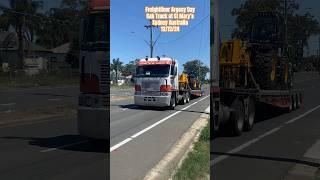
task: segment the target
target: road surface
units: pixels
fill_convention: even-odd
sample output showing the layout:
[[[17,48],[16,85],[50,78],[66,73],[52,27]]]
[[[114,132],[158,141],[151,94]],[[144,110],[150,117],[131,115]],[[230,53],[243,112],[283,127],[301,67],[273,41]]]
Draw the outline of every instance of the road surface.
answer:
[[[9,113],[17,111],[22,110],[28,109],[43,108],[62,105],[66,106],[67,105],[76,106],[77,104],[78,95],[79,91],[79,87],[75,86],[65,86],[61,87],[50,87],[28,88],[20,88],[0,89],[0,113]]]
[[[295,79],[295,87],[303,90],[304,98],[303,106],[297,110],[287,114],[276,114],[266,110],[268,113],[268,117],[260,115],[256,124],[251,132],[247,132],[238,137],[229,137],[228,134],[222,134],[214,139],[211,145],[211,176],[217,180],[232,180],[236,179],[255,180],[283,180],[287,175],[289,170],[296,164],[300,164],[315,167],[320,167],[320,146],[319,148],[320,132],[320,77],[318,73],[298,73]]]
[[[81,179],[85,180],[90,179],[108,179],[109,175],[107,163],[109,159],[107,159],[108,147],[102,144],[95,144],[77,135],[77,130],[76,117],[68,118],[56,118],[44,119],[40,122],[25,124],[10,124],[10,127],[0,127],[0,179],[68,179]],[[19,89],[0,89],[0,112],[8,112],[8,117],[12,113],[23,110],[41,108],[51,108],[55,106],[66,105],[77,107],[78,87],[74,86],[66,86],[62,87],[47,87]]]
[[[191,100],[191,102],[185,105],[178,105],[175,110],[167,110],[154,108],[145,110],[141,109],[137,106],[133,105],[133,101],[132,99],[111,103],[110,138],[110,152],[111,180],[132,180],[143,179],[147,172],[157,164],[171,147],[184,133],[205,110],[209,105],[209,100],[208,93],[206,90],[206,94],[202,97]]]

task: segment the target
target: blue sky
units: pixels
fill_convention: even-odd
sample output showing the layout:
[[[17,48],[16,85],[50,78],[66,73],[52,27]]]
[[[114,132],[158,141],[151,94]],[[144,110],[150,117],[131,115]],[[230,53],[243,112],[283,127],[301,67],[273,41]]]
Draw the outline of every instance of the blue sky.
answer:
[[[118,58],[126,63],[135,59],[143,58],[150,55],[150,48],[144,40],[149,41],[150,33],[144,26],[149,24],[149,22],[145,17],[144,6],[191,6],[196,8],[195,19],[191,19],[189,22],[189,26],[181,26],[180,32],[171,33],[169,32],[166,33],[162,32],[154,50],[154,56],[160,56],[164,55],[172,57],[179,61],[180,70],[182,70],[182,64],[190,60],[199,59],[209,67],[210,65],[210,18],[203,19],[210,14],[210,1],[206,0],[140,0],[136,1],[128,0],[111,0],[111,37],[110,41],[111,49],[111,60],[114,58]],[[154,40],[159,35],[160,31],[159,29],[154,29]]]
[[[235,17],[231,16],[231,12],[234,7],[239,8],[241,4],[245,2],[247,0],[221,0],[223,1],[219,1],[220,26],[220,31],[222,39],[228,39],[231,37],[232,29],[235,28]],[[308,11],[314,15],[316,19],[320,22],[320,10],[319,12],[320,5],[320,1],[312,0],[295,0],[296,2],[300,4],[300,8],[299,13],[303,14],[307,11]],[[309,40],[309,54],[316,54],[318,46],[318,38],[320,35],[312,36]],[[308,51],[305,49],[306,55]]]

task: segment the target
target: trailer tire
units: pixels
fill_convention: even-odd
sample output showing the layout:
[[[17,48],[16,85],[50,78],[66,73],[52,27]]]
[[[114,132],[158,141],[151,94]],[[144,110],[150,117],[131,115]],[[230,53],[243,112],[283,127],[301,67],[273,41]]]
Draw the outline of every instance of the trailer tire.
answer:
[[[189,103],[190,101],[190,93],[188,92],[187,91],[186,96],[187,100],[186,98],[186,103]]]
[[[237,99],[232,103],[231,107],[234,111],[231,113],[230,120],[230,127],[229,125],[230,130],[233,135],[240,136],[242,133],[244,127],[245,115],[245,109],[244,104],[241,100]]]
[[[172,110],[174,110],[176,105],[176,99],[175,94],[172,94],[170,101],[170,106],[168,107]]]
[[[286,107],[285,110],[286,113],[290,113],[292,110],[293,109],[292,104],[293,104],[292,101],[292,97],[290,97],[290,102],[288,103],[289,105],[289,107]]]
[[[292,109],[293,111],[297,109],[297,103],[295,95],[292,95],[291,100],[292,98]]]
[[[183,93],[182,98],[180,101],[181,105],[187,104],[186,103],[186,93]]]
[[[296,95],[297,108],[300,108],[301,107],[300,94],[298,92]]]
[[[244,123],[244,130],[247,131],[253,130],[252,129],[254,125],[255,117],[255,102],[253,98],[250,98],[248,104],[248,116]]]

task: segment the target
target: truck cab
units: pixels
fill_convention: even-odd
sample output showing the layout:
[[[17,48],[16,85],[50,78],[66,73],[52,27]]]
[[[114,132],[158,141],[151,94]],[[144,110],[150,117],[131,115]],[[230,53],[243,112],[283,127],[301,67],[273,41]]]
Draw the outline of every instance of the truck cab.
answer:
[[[179,80],[178,79],[178,62],[172,58],[164,57],[159,57],[155,58],[149,58],[141,59],[137,62],[136,67],[135,89],[134,102],[137,105],[141,106],[168,107],[174,108],[174,107],[178,101]]]

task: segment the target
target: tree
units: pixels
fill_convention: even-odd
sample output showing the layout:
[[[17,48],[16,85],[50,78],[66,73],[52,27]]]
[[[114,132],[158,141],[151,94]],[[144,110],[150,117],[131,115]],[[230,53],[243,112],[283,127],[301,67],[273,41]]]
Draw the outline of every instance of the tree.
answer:
[[[14,28],[18,38],[18,54],[20,59],[17,66],[18,70],[23,68],[24,53],[24,43],[28,39],[31,41],[35,40],[34,39],[35,31],[39,21],[40,20],[34,17],[39,15],[38,10],[42,8],[43,3],[42,1],[26,0],[9,0],[9,3],[10,9],[5,9],[1,15],[0,18],[0,24],[5,30],[9,30],[10,26]]]
[[[295,59],[300,59],[303,55],[303,47],[309,46],[307,41],[310,36],[314,34],[319,33],[319,24],[317,20],[309,13],[302,15],[297,14],[297,10],[299,10],[299,4],[294,2],[288,2],[287,14],[288,20],[288,40],[289,46],[291,46],[293,50]],[[250,23],[256,12],[261,11],[269,11],[276,12],[284,16],[284,2],[280,0],[247,0],[238,8],[234,8],[231,13],[232,16],[236,16],[236,20],[237,28],[235,28],[232,37],[237,38],[244,39],[248,39],[250,35]]]
[[[63,0],[61,3],[60,8],[52,8],[48,10],[45,14],[45,18],[43,18],[38,35],[37,43],[49,49],[51,49],[66,43],[71,43],[70,47],[70,51],[79,52],[79,45],[77,41],[79,40],[80,28],[80,24],[81,20],[86,14],[86,10],[88,5],[86,0]]]
[[[117,59],[113,59],[112,62],[111,66],[111,70],[115,71],[115,77],[116,85],[118,85],[118,77],[119,71],[120,73],[123,69],[123,61],[122,63],[118,57]]]
[[[199,60],[191,60],[193,61],[189,61],[184,64],[183,65],[184,69],[184,73],[188,74],[190,76],[199,77],[200,81],[203,82],[205,81],[205,78],[208,72],[210,72],[210,69],[206,66]]]
[[[134,76],[135,74],[136,65],[137,61],[140,61],[137,59],[133,61],[130,61],[128,64],[124,65],[122,72],[122,73],[124,76],[128,76],[130,75]]]

